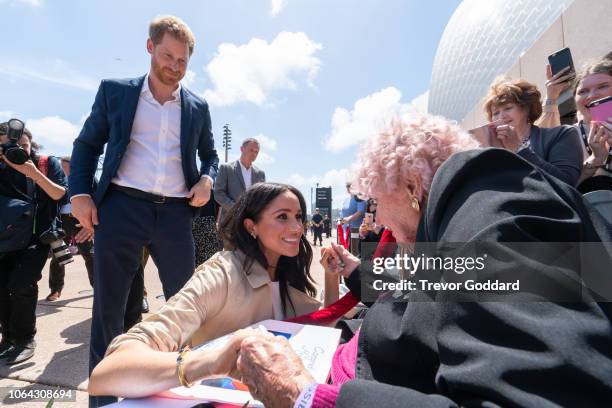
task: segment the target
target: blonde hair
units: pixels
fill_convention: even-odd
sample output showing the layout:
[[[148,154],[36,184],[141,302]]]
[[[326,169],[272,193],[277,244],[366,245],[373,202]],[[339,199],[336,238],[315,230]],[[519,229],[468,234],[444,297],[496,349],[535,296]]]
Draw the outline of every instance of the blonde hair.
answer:
[[[182,41],[188,45],[190,57],[192,55],[195,44],[195,38],[191,30],[186,23],[176,16],[166,15],[161,15],[152,20],[149,26],[149,37],[153,42],[156,45],[160,43],[165,33],[168,33],[177,39]]]

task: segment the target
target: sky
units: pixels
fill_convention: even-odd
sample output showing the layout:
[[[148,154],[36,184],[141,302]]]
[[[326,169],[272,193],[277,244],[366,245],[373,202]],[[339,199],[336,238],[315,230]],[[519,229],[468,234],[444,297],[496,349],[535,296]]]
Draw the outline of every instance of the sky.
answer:
[[[176,1],[146,0],[0,0],[3,25],[0,51],[0,121],[15,117],[24,120],[38,142],[45,146],[43,153],[58,156],[70,154],[73,142],[88,115],[101,79],[138,77],[148,72],[151,60],[146,48],[149,21],[160,14],[172,14],[184,19],[196,36],[196,45],[183,83],[209,102],[216,148],[223,163],[222,129],[227,122],[232,132],[232,149],[229,153],[230,162],[238,157],[240,141],[252,136],[261,141],[261,152],[255,164],[266,172],[267,181],[291,183],[300,189],[310,204],[311,189],[317,184],[333,188],[333,208],[339,208],[346,195],[344,184],[351,176],[351,168],[357,156],[359,144],[371,137],[387,122],[392,112],[426,111],[432,66],[439,40],[460,0],[192,0]]]

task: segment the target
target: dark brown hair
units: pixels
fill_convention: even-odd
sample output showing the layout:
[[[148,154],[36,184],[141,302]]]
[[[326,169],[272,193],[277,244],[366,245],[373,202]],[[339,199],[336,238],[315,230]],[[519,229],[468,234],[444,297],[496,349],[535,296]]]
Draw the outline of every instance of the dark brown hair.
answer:
[[[307,219],[307,210],[304,198],[300,191],[293,186],[277,183],[256,183],[241,195],[228,214],[224,214],[220,229],[221,237],[226,240],[246,255],[245,271],[248,271],[253,261],[258,261],[265,269],[269,266],[265,256],[261,250],[258,241],[250,235],[244,226],[244,219],[250,219],[257,223],[260,219],[261,214],[274,199],[285,192],[291,192],[297,197],[300,205],[303,220]],[[313,255],[313,251],[306,237],[302,235],[300,239],[299,254],[294,257],[280,256],[277,266],[277,273],[283,309],[286,313],[288,300],[295,312],[295,308],[288,294],[288,285],[312,296],[316,296],[316,291],[310,271]]]

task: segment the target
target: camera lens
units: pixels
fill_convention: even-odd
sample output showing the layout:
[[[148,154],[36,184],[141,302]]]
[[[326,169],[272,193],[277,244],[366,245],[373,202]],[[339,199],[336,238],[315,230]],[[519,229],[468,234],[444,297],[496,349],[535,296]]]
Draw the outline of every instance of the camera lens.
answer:
[[[12,163],[19,165],[23,164],[29,159],[28,155],[24,150],[19,147],[12,147],[8,149],[7,149],[5,153],[5,157]]]
[[[56,240],[50,243],[53,256],[56,260],[59,265],[61,266],[65,265],[74,261],[72,254],[70,251],[68,246],[61,240]]]

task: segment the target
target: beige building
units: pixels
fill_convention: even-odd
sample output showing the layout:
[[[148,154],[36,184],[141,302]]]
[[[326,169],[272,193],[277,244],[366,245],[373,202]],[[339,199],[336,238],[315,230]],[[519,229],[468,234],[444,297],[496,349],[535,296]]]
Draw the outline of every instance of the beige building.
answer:
[[[483,100],[494,78],[502,74],[514,78],[523,78],[537,84],[544,97],[545,91],[547,57],[554,52],[569,46],[577,69],[589,61],[604,55],[612,50],[612,0],[516,0],[512,2],[493,0],[465,0],[451,17],[440,42],[433,69],[429,105],[429,111],[459,121],[466,130],[479,126],[487,122],[483,109]],[[569,115],[574,109],[571,90],[560,97],[562,115]],[[448,81],[449,66],[471,71]],[[462,50],[444,51],[457,46],[460,37]],[[479,25],[470,29],[469,24]],[[486,49],[478,52],[478,47]]]

